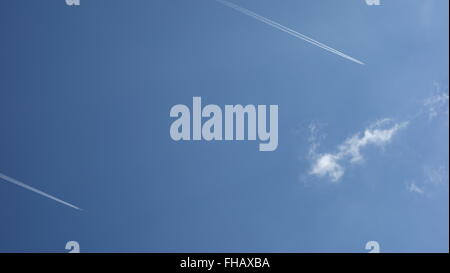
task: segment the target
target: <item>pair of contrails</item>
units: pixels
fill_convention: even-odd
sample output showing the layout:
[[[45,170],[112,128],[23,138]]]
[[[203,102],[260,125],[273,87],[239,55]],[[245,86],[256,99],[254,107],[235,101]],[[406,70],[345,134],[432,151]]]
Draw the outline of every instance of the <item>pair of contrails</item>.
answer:
[[[307,36],[297,32],[291,29],[271,20],[264,17],[244,8],[232,3],[225,0],[214,0],[245,15],[246,15],[266,24],[305,41],[339,56],[356,63],[363,65],[364,63],[339,51],[317,41]],[[0,179],[26,189],[50,199],[72,208],[79,210],[81,210],[80,208],[67,202],[60,199],[42,191],[17,180],[0,173]]]
[[[251,17],[257,20],[275,28],[291,35],[295,37],[303,40],[316,46],[339,56],[356,63],[364,66],[364,63],[355,58],[354,58],[339,51],[326,45],[315,40],[305,35],[291,29],[271,20],[253,12],[249,10],[239,6],[226,0],[215,0],[215,1],[235,10],[243,14]]]

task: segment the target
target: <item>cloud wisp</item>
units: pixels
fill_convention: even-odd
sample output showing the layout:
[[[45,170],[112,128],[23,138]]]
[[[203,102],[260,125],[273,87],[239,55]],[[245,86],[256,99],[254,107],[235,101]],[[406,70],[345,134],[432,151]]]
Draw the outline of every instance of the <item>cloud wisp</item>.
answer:
[[[424,190],[418,186],[417,187],[416,183],[412,182],[409,186],[408,188],[409,192],[416,193],[421,195],[424,194]]]
[[[408,122],[398,123],[394,123],[389,119],[386,119],[379,121],[365,129],[363,133],[360,132],[346,139],[342,144],[338,146],[337,151],[333,153],[317,153],[316,150],[317,144],[313,142],[309,154],[313,161],[309,174],[319,177],[328,177],[331,181],[336,182],[340,180],[345,174],[345,166],[362,162],[364,159],[362,153],[363,148],[370,145],[382,147],[391,141],[391,140],[397,132],[408,125]]]
[[[339,181],[345,174],[347,167],[364,161],[363,153],[363,149],[368,146],[374,146],[383,147],[390,142],[395,135],[402,129],[414,123],[420,122],[424,116],[430,121],[439,117],[446,117],[448,127],[449,103],[448,89],[443,91],[437,83],[436,90],[433,95],[421,101],[421,106],[418,112],[405,122],[399,123],[395,123],[390,119],[384,119],[377,122],[368,127],[364,131],[347,138],[343,143],[338,146],[335,152],[321,153],[317,152],[324,137],[319,132],[319,124],[311,123],[309,127],[310,135],[308,140],[309,144],[309,152],[307,158],[311,161],[311,165],[308,175],[323,178],[327,178],[334,182]],[[425,168],[422,181],[411,180],[406,185],[408,191],[417,194],[427,196],[431,195],[431,192],[438,192],[437,188],[442,189],[448,188],[448,168],[441,167],[435,168]],[[445,162],[444,166],[449,164]]]
[[[363,62],[346,54],[317,41],[305,35],[291,29],[271,20],[244,8],[225,0],[214,0],[220,3],[241,13],[251,17],[257,20],[275,28],[305,41],[321,48],[344,58],[351,61],[364,66]]]
[[[72,208],[78,210],[82,210],[82,209],[78,207],[60,199],[44,192],[26,184],[15,179],[0,173],[0,179],[26,189],[33,192],[50,199],[55,201]]]
[[[428,98],[424,101],[424,106],[428,112],[428,116],[429,120],[432,120],[438,116],[439,114],[444,113],[448,118],[449,114],[449,94],[444,92],[439,92],[434,95]]]
[[[449,174],[448,167],[444,166],[425,166],[423,168],[422,177],[416,178],[417,182],[414,180],[406,185],[409,192],[418,194],[427,197],[432,197],[437,195],[442,192],[447,193],[448,195],[449,179]]]

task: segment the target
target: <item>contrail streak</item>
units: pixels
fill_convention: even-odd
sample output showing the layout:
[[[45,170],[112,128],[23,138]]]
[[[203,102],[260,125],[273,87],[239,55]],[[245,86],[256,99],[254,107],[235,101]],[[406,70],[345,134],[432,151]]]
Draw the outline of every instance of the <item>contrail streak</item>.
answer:
[[[307,36],[297,32],[291,29],[271,20],[264,17],[244,8],[232,3],[225,0],[214,0],[226,6],[242,13],[258,20],[269,25],[289,34],[295,37],[299,38],[303,40],[335,54],[349,60],[359,64],[364,65],[364,63],[358,60],[339,51],[317,41]]]
[[[13,178],[7,176],[1,173],[0,174],[0,179],[4,179],[3,180],[11,183],[24,188],[31,191],[48,198],[77,210],[82,210],[82,209],[69,203],[62,200],[44,192],[37,189],[28,185]]]

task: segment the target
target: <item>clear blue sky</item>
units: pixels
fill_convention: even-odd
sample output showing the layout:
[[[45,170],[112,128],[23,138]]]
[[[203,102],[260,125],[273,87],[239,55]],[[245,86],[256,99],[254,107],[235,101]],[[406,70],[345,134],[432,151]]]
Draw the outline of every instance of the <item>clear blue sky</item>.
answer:
[[[449,71],[448,0],[416,0],[382,1],[382,6],[366,6],[365,1],[229,0],[363,61],[366,65],[358,65],[211,0],[109,0],[81,1],[81,7],[67,7],[63,0],[34,1],[6,0],[0,2],[0,172],[83,208],[78,211],[4,181],[0,181],[0,251],[63,252],[66,241],[77,240],[83,252],[109,251],[114,252],[209,252],[365,252],[366,241],[377,240],[383,252],[449,251],[449,164],[448,77]],[[205,104],[279,104],[279,146],[275,152],[258,152],[258,142],[174,142],[169,136],[169,109],[176,104],[192,104],[192,96],[201,96]],[[383,124],[373,125],[384,119],[391,119]],[[349,152],[357,150],[360,158]],[[321,161],[326,156],[334,160]]]

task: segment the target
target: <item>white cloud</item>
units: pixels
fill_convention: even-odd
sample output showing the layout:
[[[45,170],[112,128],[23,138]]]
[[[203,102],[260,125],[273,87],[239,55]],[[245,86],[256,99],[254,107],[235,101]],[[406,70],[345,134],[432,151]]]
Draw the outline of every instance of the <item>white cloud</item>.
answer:
[[[449,179],[448,170],[448,169],[443,166],[439,166],[441,167],[424,167],[424,171],[425,183],[437,186],[440,185],[445,185],[446,182],[448,184]]]
[[[434,95],[424,100],[424,105],[428,114],[429,120],[432,120],[440,114],[445,114],[448,118],[449,114],[449,94],[444,92],[441,92],[440,89],[441,89],[439,85],[435,83],[436,87],[436,91]]]
[[[409,192],[416,193],[430,198],[439,194],[448,192],[449,180],[449,174],[448,167],[442,166],[435,167],[425,166],[423,169],[422,177],[416,181],[412,182],[413,183],[408,183],[407,188]]]
[[[419,187],[418,187],[414,182],[410,184],[408,188],[409,191],[414,193],[423,194],[424,194],[424,190]]]
[[[362,135],[359,133],[347,139],[339,148],[341,155],[350,155],[350,161],[353,163],[359,162],[363,160],[361,153],[361,149],[368,145],[373,144],[373,145],[382,146],[390,141],[396,132],[400,129],[407,126],[407,123],[395,124],[390,128],[384,129],[380,129],[381,127],[390,122],[390,120],[386,119],[385,120],[379,121],[364,131]]]
[[[354,164],[363,161],[362,149],[369,145],[375,145],[381,147],[390,142],[394,135],[401,129],[407,126],[407,122],[397,124],[393,124],[390,119],[385,119],[377,122],[365,129],[363,133],[358,133],[346,139],[343,144],[338,146],[338,151],[334,153],[317,154],[315,149],[319,146],[315,141],[311,142],[311,146],[310,155],[313,159],[313,163],[310,172],[311,175],[322,177],[328,176],[332,181],[336,182],[344,175],[345,171],[344,165],[349,164]],[[315,135],[315,127],[310,127],[310,129]]]
[[[328,175],[332,180],[333,181],[338,181],[344,174],[344,168],[337,162],[340,160],[339,156],[331,154],[324,154],[326,155],[321,155],[316,161],[310,173],[321,177]]]

